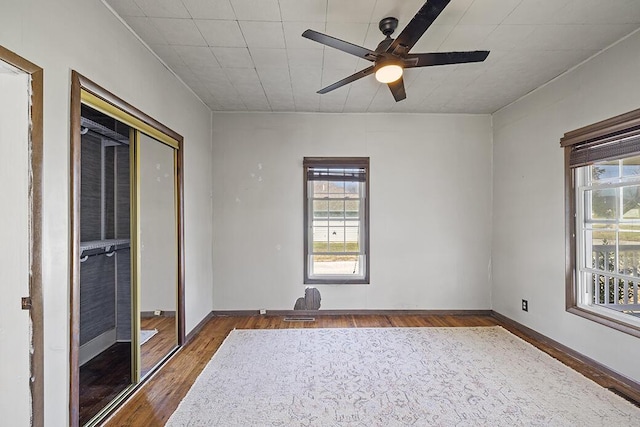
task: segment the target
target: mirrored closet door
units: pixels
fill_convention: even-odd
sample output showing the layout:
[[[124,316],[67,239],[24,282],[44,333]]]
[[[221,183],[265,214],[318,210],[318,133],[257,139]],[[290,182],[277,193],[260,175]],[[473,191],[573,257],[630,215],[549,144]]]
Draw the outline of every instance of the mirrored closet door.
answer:
[[[178,267],[176,203],[177,199],[175,174],[176,168],[176,154],[173,148],[145,134],[140,134],[137,141],[138,163],[138,174],[139,244],[139,314],[141,331],[140,360],[140,375],[144,378],[177,344],[177,329],[176,316]]]
[[[72,247],[71,262],[72,290],[71,294],[70,419],[72,426],[97,425],[126,398],[184,342],[181,195],[181,137],[74,71],[72,90]]]

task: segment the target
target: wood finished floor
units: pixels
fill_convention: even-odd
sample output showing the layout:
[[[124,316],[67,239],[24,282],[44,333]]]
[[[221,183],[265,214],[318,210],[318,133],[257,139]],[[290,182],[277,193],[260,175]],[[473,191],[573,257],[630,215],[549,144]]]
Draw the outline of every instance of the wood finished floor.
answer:
[[[191,387],[197,377],[232,329],[330,328],[385,327],[463,327],[499,325],[551,355],[604,387],[614,387],[623,388],[618,382],[590,366],[544,343],[528,337],[513,327],[491,316],[405,315],[353,315],[317,316],[315,322],[295,322],[285,321],[285,316],[217,316],[209,320],[194,338],[173,357],[110,419],[104,424],[109,427],[136,426],[163,426]],[[640,393],[626,389],[625,393],[640,401]]]

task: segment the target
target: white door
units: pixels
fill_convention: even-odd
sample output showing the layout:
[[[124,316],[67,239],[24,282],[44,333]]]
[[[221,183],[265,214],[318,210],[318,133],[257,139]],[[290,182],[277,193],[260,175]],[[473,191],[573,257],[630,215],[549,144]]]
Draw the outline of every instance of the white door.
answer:
[[[0,61],[0,408],[1,426],[31,426],[31,400],[29,383],[30,371],[30,359],[29,355],[31,330],[29,311],[21,309],[21,298],[29,295],[30,236],[29,184],[30,165],[29,144],[29,124],[30,76]]]

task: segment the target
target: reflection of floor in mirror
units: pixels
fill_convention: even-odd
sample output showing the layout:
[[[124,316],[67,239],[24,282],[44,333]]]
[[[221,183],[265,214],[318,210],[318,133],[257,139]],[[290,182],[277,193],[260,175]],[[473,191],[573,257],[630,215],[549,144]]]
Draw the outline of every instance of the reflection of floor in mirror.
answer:
[[[141,317],[141,330],[151,330],[156,329],[159,331],[154,336],[141,347],[141,377],[143,377],[165,357],[176,345],[177,341],[175,317],[160,315],[161,316]]]
[[[131,383],[131,347],[130,342],[120,342],[113,345],[106,350],[83,365],[80,369],[79,399],[80,403],[79,415],[80,425],[84,425]]]
[[[140,333],[140,341],[139,341],[141,346],[151,339],[154,335],[158,333],[158,329],[155,329],[151,330],[141,330]]]

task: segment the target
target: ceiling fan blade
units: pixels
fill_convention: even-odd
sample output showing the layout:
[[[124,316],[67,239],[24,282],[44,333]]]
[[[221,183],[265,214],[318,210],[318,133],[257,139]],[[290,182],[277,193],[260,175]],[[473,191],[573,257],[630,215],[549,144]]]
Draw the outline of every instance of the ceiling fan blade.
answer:
[[[358,72],[324,88],[316,92],[319,94],[324,94],[352,82],[371,74],[374,72],[374,66],[370,66]]]
[[[306,29],[301,36],[317,42],[334,48],[369,61],[375,61],[379,57],[377,53],[366,48],[344,41],[310,29]]]
[[[481,62],[485,60],[489,54],[489,51],[469,51],[467,52],[446,52],[428,53],[408,54],[404,60],[404,67],[409,68],[442,65],[464,63]]]
[[[451,0],[428,0],[387,49],[387,53],[405,54],[411,49],[448,4]]]
[[[387,84],[396,102],[403,100],[406,98],[406,94],[403,79],[401,76],[399,79],[393,82]]]

